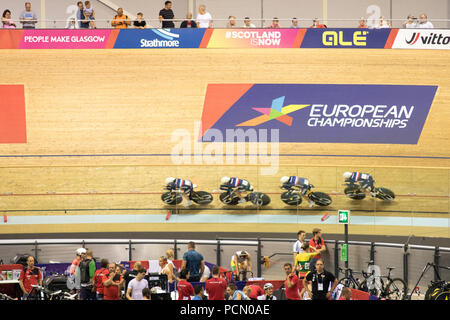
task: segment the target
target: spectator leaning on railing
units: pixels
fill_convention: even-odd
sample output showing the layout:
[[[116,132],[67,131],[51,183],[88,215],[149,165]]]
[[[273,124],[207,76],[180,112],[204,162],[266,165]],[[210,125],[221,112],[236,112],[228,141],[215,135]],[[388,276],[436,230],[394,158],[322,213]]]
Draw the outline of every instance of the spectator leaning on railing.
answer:
[[[206,11],[206,6],[204,5],[200,5],[199,8],[197,18],[196,20],[199,28],[212,28],[212,17],[210,13]]]
[[[7,9],[3,12],[2,19],[2,27],[5,29],[14,29],[16,28],[16,24],[14,22],[11,18],[11,11],[8,9]]]
[[[89,27],[89,20],[87,20],[85,15],[84,12],[84,4],[80,1],[78,2],[77,3],[78,8],[77,15],[78,27],[81,29],[88,29]]]
[[[362,16],[359,21],[358,29],[359,28],[368,28],[367,23],[366,25],[366,21]]]
[[[255,28],[255,25],[252,23],[251,22],[250,17],[245,17],[244,20],[244,24],[243,28]]]
[[[229,28],[235,28],[236,26],[236,18],[234,16],[230,16],[229,15],[228,20],[226,27]]]
[[[279,24],[279,21],[277,17],[274,17],[272,23],[269,27],[270,28],[281,28]]]
[[[411,14],[410,13],[407,17],[407,19],[402,23],[402,27],[405,28],[417,28],[417,18],[416,18]]]
[[[122,8],[118,8],[117,11],[117,15],[114,16],[112,23],[111,23],[114,28],[120,28],[118,29],[124,28],[128,28],[129,25],[131,25],[131,22],[128,16],[123,13],[123,9]]]
[[[419,23],[417,27],[423,29],[434,28],[433,24],[427,20],[427,15],[424,13],[422,13],[419,17]]]
[[[37,17],[35,13],[31,10],[31,3],[26,1],[25,6],[25,10],[21,12],[20,18],[20,22],[23,26],[23,29],[35,29],[35,25],[37,22]]]
[[[181,23],[180,28],[197,28],[197,23],[193,20],[192,19],[192,13],[187,13],[186,18],[186,20]]]
[[[95,13],[93,8],[91,5],[90,1],[85,1],[85,5],[84,14],[86,19],[89,20],[89,28],[93,28],[92,29],[96,28],[95,19]]]
[[[143,13],[139,12],[138,14],[137,12],[137,19],[133,22],[133,26],[138,29],[145,29],[146,25],[146,21],[144,20],[143,19]]]
[[[170,1],[166,1],[165,3],[165,7],[159,11],[159,19],[162,24],[162,28],[175,28],[175,25],[173,21],[165,21],[165,19],[167,19],[172,20],[170,19],[175,19],[175,17],[174,13],[172,9],[172,2]]]
[[[312,28],[327,28],[327,26],[323,24],[320,24],[319,20],[318,18],[314,18],[313,21],[313,25],[309,27]]]
[[[389,21],[384,18],[384,16],[380,16],[380,18],[379,25],[376,27],[380,29],[385,28],[391,28],[391,25]]]
[[[293,20],[291,21],[292,23],[290,28],[299,28],[298,19],[295,17],[291,19]]]

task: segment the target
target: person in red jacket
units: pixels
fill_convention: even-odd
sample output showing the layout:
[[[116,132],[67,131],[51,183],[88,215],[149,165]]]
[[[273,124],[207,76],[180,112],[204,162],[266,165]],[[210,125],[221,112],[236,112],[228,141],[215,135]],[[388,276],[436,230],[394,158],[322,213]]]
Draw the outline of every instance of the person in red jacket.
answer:
[[[208,296],[208,300],[225,300],[225,293],[227,285],[226,279],[220,278],[219,274],[219,270],[220,270],[218,266],[214,266],[212,269],[212,278],[207,280],[205,286]]]
[[[22,270],[19,279],[19,285],[22,290],[24,299],[38,299],[37,291],[31,286],[36,285],[42,286],[42,276],[38,268],[34,266],[34,261],[35,261],[33,256],[29,256],[27,259],[27,267]]]
[[[95,272],[94,277],[94,281],[96,289],[96,296],[97,300],[103,300],[104,298],[104,289],[103,282],[102,280],[104,275],[108,275],[109,274],[108,265],[109,263],[107,259],[102,259],[101,262],[101,268]]]
[[[249,285],[245,287],[244,287],[242,291],[251,299],[249,300],[257,300],[258,296],[264,295],[265,293],[264,289],[258,285]]]
[[[191,300],[191,296],[195,295],[194,289],[191,283],[190,284],[187,280],[189,277],[189,270],[187,269],[182,269],[180,273],[180,280],[177,285],[178,295],[178,300]]]
[[[315,18],[313,21],[313,25],[309,27],[312,28],[327,28],[326,25],[322,24],[321,25],[318,19],[318,18]]]
[[[109,273],[102,276],[102,280],[104,288],[104,300],[120,300],[120,288],[124,280],[117,265],[114,263],[110,263],[108,266]]]
[[[285,263],[284,266],[284,270],[286,273],[286,279],[284,283],[285,287],[285,293],[287,300],[300,300],[300,291],[299,280],[293,269],[292,265],[289,263]]]

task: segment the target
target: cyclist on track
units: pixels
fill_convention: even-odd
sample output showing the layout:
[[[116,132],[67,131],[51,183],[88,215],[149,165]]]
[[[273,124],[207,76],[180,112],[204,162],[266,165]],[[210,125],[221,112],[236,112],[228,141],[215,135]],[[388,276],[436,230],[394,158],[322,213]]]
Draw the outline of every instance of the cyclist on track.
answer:
[[[226,192],[227,191],[230,195],[233,191],[234,192],[236,196],[240,198],[239,203],[244,203],[248,201],[249,201],[248,196],[248,195],[243,196],[243,193],[249,192],[253,191],[253,187],[248,180],[241,179],[234,177],[233,178],[227,177],[223,177],[221,180],[221,185],[227,188]]]
[[[168,177],[165,181],[166,185],[166,189],[170,191],[171,192],[176,192],[181,194],[185,201],[185,207],[189,207],[192,203],[190,199],[191,194],[196,185],[194,184],[189,180],[182,179],[170,177]]]
[[[376,196],[376,194],[375,190],[374,183],[375,182],[373,178],[370,174],[358,172],[345,172],[343,175],[345,182],[347,182],[351,184],[359,183],[360,187],[365,190],[369,191],[371,196]]]
[[[282,184],[281,188],[284,189],[289,190],[293,190],[294,193],[298,193],[306,199],[306,195],[309,190],[314,186],[310,184],[309,179],[296,176],[283,176],[280,180],[281,184]],[[308,197],[309,207],[313,207],[314,206],[314,202],[310,199]]]

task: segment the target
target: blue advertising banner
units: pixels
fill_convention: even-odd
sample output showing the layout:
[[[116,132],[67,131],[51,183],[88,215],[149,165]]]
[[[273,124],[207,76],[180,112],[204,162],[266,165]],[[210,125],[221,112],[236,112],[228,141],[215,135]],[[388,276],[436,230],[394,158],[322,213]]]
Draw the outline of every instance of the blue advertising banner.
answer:
[[[303,48],[384,48],[391,32],[391,29],[315,29],[311,29],[313,28],[307,30],[306,34],[300,47]]]
[[[315,84],[210,84],[207,89],[202,117],[202,141],[214,141],[210,135],[221,135],[222,141],[233,142],[223,138],[231,134],[231,140],[236,137],[236,132],[244,134],[263,129],[267,131],[278,128],[279,142],[342,143],[412,144],[417,144],[438,86],[402,85]],[[252,136],[248,133],[246,141]]]
[[[130,49],[135,48],[199,48],[206,29],[145,29],[141,30],[131,29],[122,29],[119,34],[115,43],[114,48],[126,48]]]

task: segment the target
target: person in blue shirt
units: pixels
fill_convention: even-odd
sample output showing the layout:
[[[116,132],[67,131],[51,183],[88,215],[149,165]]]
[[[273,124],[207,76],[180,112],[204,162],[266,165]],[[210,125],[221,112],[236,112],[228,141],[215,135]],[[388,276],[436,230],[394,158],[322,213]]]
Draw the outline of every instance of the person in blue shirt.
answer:
[[[359,183],[359,184],[362,189],[367,190],[370,192],[371,196],[375,196],[376,194],[375,190],[374,183],[375,182],[373,178],[370,174],[358,172],[345,172],[343,175],[345,182],[351,183],[352,184]]]
[[[223,186],[227,188],[226,192],[230,193],[234,192],[236,196],[240,198],[239,203],[244,203],[248,201],[249,201],[248,196],[248,195],[243,196],[243,193],[250,192],[254,190],[253,186],[251,185],[249,181],[244,179],[240,179],[236,177],[231,178],[229,177],[222,177],[221,182],[221,186]]]
[[[296,176],[283,176],[280,180],[282,189],[291,190],[295,193],[299,193],[301,196],[306,198],[307,191],[308,191],[314,186],[310,184],[309,179]],[[310,207],[314,207],[314,202],[308,198],[307,198]]]
[[[230,283],[227,287],[226,291],[228,295],[228,300],[250,300],[242,291],[237,289],[237,287],[235,283]]]
[[[192,240],[188,244],[188,251],[184,253],[183,258],[181,269],[188,269],[190,272],[190,277],[186,280],[189,282],[199,282],[201,274],[203,274],[205,267],[204,259],[202,255],[195,250],[195,244]]]
[[[202,285],[200,284],[199,284],[194,287],[194,289],[195,295],[192,300],[207,300],[205,296],[204,295],[204,289]]]
[[[170,191],[171,192],[175,191],[181,193],[181,194],[185,201],[185,206],[189,207],[192,203],[190,199],[191,194],[196,185],[194,184],[189,180],[182,179],[170,177],[165,180],[166,185],[166,189]]]

